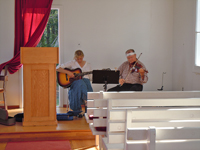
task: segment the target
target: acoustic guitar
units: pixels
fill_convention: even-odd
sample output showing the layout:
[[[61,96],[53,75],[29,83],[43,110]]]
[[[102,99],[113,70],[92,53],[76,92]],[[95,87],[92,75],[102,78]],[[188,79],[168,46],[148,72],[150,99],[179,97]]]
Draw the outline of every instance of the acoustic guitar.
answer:
[[[69,71],[73,73],[75,77],[73,78],[69,77],[67,74],[59,72],[57,72],[57,81],[59,85],[65,88],[66,88],[70,87],[72,83],[76,80],[82,79],[82,76],[89,74],[90,74],[94,71],[86,72],[82,72],[80,68],[73,69],[65,68],[64,69]]]

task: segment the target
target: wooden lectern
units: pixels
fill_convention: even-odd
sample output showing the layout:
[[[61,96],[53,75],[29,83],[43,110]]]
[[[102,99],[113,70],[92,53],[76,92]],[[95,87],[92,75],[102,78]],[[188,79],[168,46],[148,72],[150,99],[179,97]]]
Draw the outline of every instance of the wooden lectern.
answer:
[[[29,126],[52,125],[57,125],[56,110],[56,65],[58,62],[58,48],[56,47],[21,47],[21,62],[23,65],[23,82],[24,88],[23,86],[24,100],[24,115],[23,126]]]

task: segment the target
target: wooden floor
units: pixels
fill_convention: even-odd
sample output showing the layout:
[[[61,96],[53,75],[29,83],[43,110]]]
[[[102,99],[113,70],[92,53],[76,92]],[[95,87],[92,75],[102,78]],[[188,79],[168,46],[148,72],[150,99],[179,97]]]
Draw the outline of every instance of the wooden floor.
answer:
[[[72,149],[82,150],[83,149],[89,149],[87,150],[97,149],[95,146],[95,137],[90,130],[89,126],[85,119],[85,117],[81,118],[74,117],[74,119],[70,121],[58,121],[58,125],[56,126],[39,126],[27,127],[23,127],[21,122],[17,122],[16,125],[12,126],[8,126],[0,125],[0,150],[5,150],[5,149],[7,142],[18,141],[27,141],[48,140],[69,140],[71,144]],[[13,110],[8,110],[9,116],[14,116],[15,114],[23,112],[23,110],[21,109],[11,109]],[[65,113],[67,112],[66,108],[57,108],[57,113]]]

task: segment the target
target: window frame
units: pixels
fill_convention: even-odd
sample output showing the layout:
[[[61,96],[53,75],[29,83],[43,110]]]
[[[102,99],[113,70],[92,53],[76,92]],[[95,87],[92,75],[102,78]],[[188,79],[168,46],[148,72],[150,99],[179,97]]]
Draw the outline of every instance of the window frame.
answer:
[[[196,0],[196,4],[195,17],[195,39],[194,46],[195,44],[194,49],[194,63],[193,72],[197,74],[200,74],[200,64],[198,65],[197,66],[197,61],[198,57],[197,54],[198,52],[199,54],[199,60],[200,58],[200,46],[199,44],[199,49],[197,53],[197,35],[198,33],[200,36],[200,20],[199,23],[199,31],[197,31],[197,19],[200,18],[200,0]],[[198,12],[198,8],[199,10],[199,15]]]
[[[64,21],[63,23],[64,19],[64,13],[63,6],[58,4],[52,4],[51,10],[52,9],[58,9],[58,30],[59,46],[59,64],[61,63],[64,57],[63,55],[64,53],[63,49],[64,47],[64,27],[63,29]],[[59,86],[59,105],[56,107],[60,107],[62,108],[65,102],[65,98],[66,99],[68,100],[68,96],[66,95],[69,95],[65,93],[67,92],[63,90],[65,89]]]

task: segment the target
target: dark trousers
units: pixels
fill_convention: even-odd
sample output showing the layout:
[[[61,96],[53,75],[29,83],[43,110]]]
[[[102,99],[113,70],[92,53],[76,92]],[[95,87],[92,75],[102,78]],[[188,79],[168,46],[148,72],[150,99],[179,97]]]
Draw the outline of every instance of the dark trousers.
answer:
[[[143,85],[139,84],[133,84],[125,83],[121,86],[122,85],[118,85],[114,87],[107,90],[108,92],[111,91],[142,91],[143,89]]]

